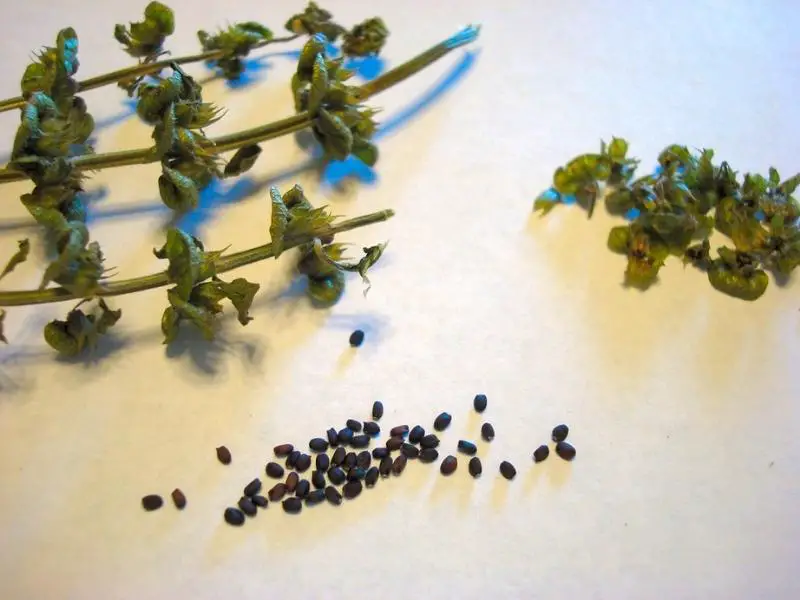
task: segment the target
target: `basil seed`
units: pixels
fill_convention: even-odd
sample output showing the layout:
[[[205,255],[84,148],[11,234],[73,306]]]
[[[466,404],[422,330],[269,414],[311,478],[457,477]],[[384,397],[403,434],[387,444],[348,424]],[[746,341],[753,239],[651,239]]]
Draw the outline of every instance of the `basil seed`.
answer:
[[[348,419],[346,422],[346,427],[350,429],[355,433],[358,433],[362,431],[362,422],[352,419]]]
[[[553,441],[557,443],[566,440],[569,432],[569,427],[565,424],[559,424],[553,428],[551,436]]]
[[[323,471],[315,470],[312,474],[312,480],[311,478],[312,483],[316,489],[323,489],[327,486],[326,482],[325,475]]]
[[[420,445],[423,449],[430,448],[437,448],[440,442],[439,437],[434,434],[426,434],[420,441]]]
[[[328,472],[328,478],[332,484],[337,485],[341,485],[346,479],[346,475],[343,469],[337,466],[331,468]]]
[[[297,460],[295,466],[295,470],[301,473],[306,471],[311,465],[311,457],[306,454],[302,454]]]
[[[419,425],[416,425],[410,432],[408,438],[408,442],[415,444],[419,443],[425,435],[425,429]]]
[[[372,457],[370,452],[365,450],[361,452],[357,455],[356,465],[364,469],[368,469],[370,466],[372,461]]]
[[[416,459],[419,455],[419,449],[414,445],[410,443],[403,443],[401,451],[406,457],[410,459]]]
[[[256,494],[260,491],[262,487],[262,483],[260,479],[256,478],[251,481],[244,489],[243,492],[244,496],[250,497]]]
[[[339,466],[344,463],[347,452],[344,447],[338,447],[334,452],[331,459],[331,464],[335,466]]]
[[[227,507],[224,512],[224,520],[229,524],[233,526],[240,526],[244,524],[245,518],[244,514],[239,509],[231,507]]]
[[[360,347],[364,340],[365,335],[362,330],[356,330],[351,333],[349,339],[349,343],[351,347]]]
[[[407,456],[401,454],[401,455],[397,456],[392,465],[392,471],[394,475],[398,476],[402,473],[406,466],[407,462]]]
[[[327,454],[319,454],[316,456],[315,463],[316,469],[323,472],[327,471],[330,465],[330,460]]]
[[[390,451],[394,451],[399,450],[402,446],[404,442],[404,438],[397,436],[393,436],[388,439],[385,444],[386,448]]]
[[[500,472],[504,478],[508,480],[512,480],[516,475],[516,470],[514,466],[510,462],[506,461],[502,461],[499,468]]]
[[[477,448],[475,444],[469,441],[465,440],[459,440],[457,446],[458,450],[464,454],[471,456],[475,455],[477,452]]]
[[[392,469],[393,461],[391,457],[387,455],[381,459],[379,467],[379,472],[382,477],[386,477],[390,474]]]
[[[216,455],[220,463],[227,465],[231,463],[232,457],[230,452],[227,447],[221,446],[216,448]]]
[[[492,441],[495,436],[495,432],[493,426],[489,423],[484,423],[481,428],[481,435],[485,441]]]
[[[335,428],[331,428],[327,430],[326,435],[328,442],[330,446],[334,446],[338,445],[338,433]]]
[[[186,498],[183,492],[179,488],[175,488],[171,493],[171,497],[175,506],[180,510],[186,507],[187,502]]]
[[[141,501],[143,507],[145,511],[153,511],[161,508],[163,504],[163,500],[161,496],[155,494],[151,494],[143,497]]]
[[[292,453],[294,449],[293,445],[288,443],[284,443],[286,444],[281,444],[274,447],[273,451],[276,457],[285,457]]]
[[[325,490],[325,495],[329,502],[334,505],[339,506],[342,502],[342,496],[340,492],[336,488],[332,486],[328,486]]]
[[[282,505],[284,511],[290,514],[296,514],[301,512],[302,508],[302,502],[300,498],[294,497],[290,497],[283,500]]]
[[[381,419],[384,413],[384,407],[381,401],[374,401],[372,408],[372,415],[373,419],[377,420]]]
[[[405,425],[394,426],[390,431],[390,436],[395,437],[405,437],[409,430],[409,426]]]
[[[356,479],[347,482],[343,487],[344,497],[348,499],[353,499],[357,497],[362,492],[363,488],[361,481]]]
[[[349,428],[345,427],[339,431],[337,435],[339,444],[343,445],[347,445],[352,441],[354,434],[353,430]]]
[[[439,414],[434,421],[434,429],[440,432],[445,430],[450,424],[452,420],[452,416],[448,413],[444,412]]]
[[[457,470],[457,461],[456,457],[452,455],[448,455],[443,461],[440,466],[440,471],[442,475],[450,475]]]
[[[309,447],[311,451],[318,452],[324,452],[328,450],[329,445],[327,440],[322,438],[314,438],[309,441]]]
[[[556,444],[555,450],[557,455],[564,460],[569,461],[573,460],[576,455],[576,450],[572,445],[565,441],[561,441]]]
[[[326,497],[324,489],[318,489],[309,493],[305,500],[306,505],[315,505],[320,503],[324,501]]]
[[[437,460],[439,455],[438,451],[434,448],[423,448],[420,452],[419,456],[419,460],[424,463],[431,463]]]
[[[479,477],[482,473],[482,464],[479,458],[476,456],[471,458],[468,465],[468,470],[470,474],[473,478]]]
[[[299,475],[295,472],[290,472],[286,479],[285,486],[286,492],[290,493],[294,492],[299,482]]]
[[[372,421],[368,421],[364,423],[363,430],[365,434],[372,436],[378,435],[380,432],[380,427],[377,422]]]
[[[245,514],[249,516],[255,516],[257,512],[257,508],[250,498],[246,496],[242,496],[239,501],[238,504],[239,509]]]
[[[474,410],[479,413],[484,412],[487,407],[488,400],[486,395],[482,394],[477,394],[474,398],[473,402]]]
[[[285,464],[286,468],[291,469],[295,468],[297,460],[299,459],[302,454],[299,450],[293,450],[286,459]]]
[[[280,464],[273,462],[269,462],[266,466],[265,471],[268,476],[275,479],[283,478],[285,472],[284,468]]]
[[[364,434],[360,434],[354,436],[351,442],[352,447],[357,448],[363,448],[367,447],[370,443],[371,439],[369,435]]]
[[[389,455],[389,449],[384,447],[377,447],[372,450],[372,457],[377,460],[380,460]]]
[[[251,499],[254,504],[260,508],[268,508],[268,501],[266,497],[256,494]]]
[[[282,483],[278,483],[270,489],[267,493],[269,499],[274,502],[280,501],[286,494],[288,490],[286,485]]]
[[[535,463],[541,462],[548,458],[550,451],[547,445],[541,445],[533,452],[533,459]]]
[[[373,466],[367,470],[364,480],[366,487],[373,487],[376,483],[378,479],[379,473],[378,468]]]

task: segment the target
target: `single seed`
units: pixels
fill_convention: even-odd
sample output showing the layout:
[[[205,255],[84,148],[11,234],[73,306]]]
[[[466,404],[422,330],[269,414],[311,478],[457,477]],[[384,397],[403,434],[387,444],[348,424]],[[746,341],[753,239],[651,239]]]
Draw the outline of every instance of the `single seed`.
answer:
[[[216,447],[216,455],[218,459],[222,464],[227,465],[231,463],[232,459],[231,453],[228,448],[224,446]]]
[[[302,502],[300,498],[296,497],[290,497],[283,500],[282,505],[284,511],[290,514],[296,514],[302,511]]]
[[[310,482],[305,479],[301,479],[298,484],[295,490],[295,496],[299,498],[305,498],[308,494],[310,490]]]
[[[315,470],[312,474],[312,480],[311,478],[312,483],[316,489],[324,489],[326,486],[326,482],[325,475],[323,471]]]
[[[299,476],[297,472],[292,472],[287,476],[285,486],[286,492],[290,493],[294,492],[299,481]]]
[[[426,434],[420,441],[420,446],[423,448],[437,448],[440,442],[439,437],[434,434]]]
[[[406,424],[393,427],[390,431],[390,436],[395,437],[404,437],[409,433],[409,428]]]
[[[350,429],[355,433],[361,432],[363,427],[361,422],[354,419],[348,419],[346,422],[346,427]]]
[[[406,457],[410,459],[416,459],[419,455],[419,448],[411,443],[403,443],[401,450]]]
[[[326,498],[324,489],[318,489],[309,493],[305,499],[306,505],[315,505],[321,503]]]
[[[399,450],[402,446],[404,442],[403,437],[393,436],[388,439],[385,444],[386,448],[390,451],[394,451]]]
[[[326,454],[319,454],[316,456],[315,463],[316,469],[323,472],[327,471],[330,466],[330,457]]]
[[[311,457],[307,454],[302,454],[297,460],[295,466],[295,470],[301,473],[306,471],[311,465]]]
[[[397,456],[394,461],[392,465],[392,471],[394,475],[398,476],[402,473],[406,466],[407,462],[407,456],[400,454],[402,455]]]
[[[434,421],[434,429],[437,431],[444,431],[450,424],[452,420],[452,416],[448,413],[444,412],[439,414]]]
[[[356,330],[351,333],[349,339],[349,343],[351,347],[359,347],[363,343],[365,335],[362,330]]]
[[[352,447],[357,448],[364,448],[369,446],[371,439],[369,435],[365,434],[360,434],[354,436],[351,443]]]
[[[182,510],[187,505],[187,500],[183,492],[178,488],[177,488],[172,491],[171,496],[174,504],[178,509]]]
[[[566,440],[569,432],[569,427],[565,424],[559,424],[553,428],[551,436],[553,441],[557,443]]]
[[[280,464],[273,462],[268,462],[265,469],[267,476],[277,479],[283,477],[285,472],[284,468]]]
[[[533,452],[533,459],[535,463],[541,462],[548,458],[550,451],[547,445],[541,445]]]
[[[347,476],[347,480],[350,481],[357,480],[361,480],[365,478],[366,474],[366,470],[362,468],[358,467],[353,467],[348,471]]]
[[[329,428],[326,433],[327,440],[330,446],[334,446],[338,445],[338,432],[333,428]]]
[[[244,495],[249,497],[253,496],[259,492],[262,487],[262,483],[259,478],[254,479],[244,488],[243,493]]]
[[[493,426],[489,423],[484,423],[481,428],[481,435],[485,441],[492,441],[495,436],[495,432]]]
[[[392,469],[393,461],[391,457],[387,455],[381,459],[379,467],[379,471],[382,477],[386,477],[390,474]]]
[[[465,440],[459,440],[457,446],[458,450],[464,454],[471,456],[475,455],[477,452],[477,448],[475,444],[469,441]]]
[[[285,457],[292,453],[294,449],[293,445],[289,443],[286,443],[275,446],[273,450],[276,457]]]
[[[357,465],[357,456],[355,452],[348,452],[345,458],[344,464],[343,465],[346,469],[350,469]]]
[[[449,475],[453,473],[457,468],[457,461],[456,457],[452,455],[448,455],[442,462],[440,467],[440,471],[442,475]]]
[[[350,443],[352,441],[354,434],[353,430],[347,427],[345,427],[339,431],[337,435],[339,444],[345,445]]]
[[[477,394],[474,398],[473,402],[474,410],[479,413],[484,412],[487,407],[488,400],[486,394]]]
[[[337,485],[341,485],[346,479],[346,475],[343,469],[337,466],[331,468],[328,472],[328,478],[332,484]]]
[[[365,434],[372,436],[378,435],[380,432],[380,427],[377,422],[372,421],[368,421],[364,423],[363,430]]]
[[[340,492],[336,488],[332,486],[328,486],[325,490],[325,495],[330,503],[337,506],[342,504],[342,496]]]
[[[373,466],[367,470],[364,480],[367,487],[373,487],[376,483],[379,476],[379,472],[378,468]]]
[[[516,470],[514,466],[510,462],[506,461],[502,461],[499,468],[500,472],[504,478],[508,480],[512,480],[516,475]]]
[[[439,455],[438,451],[434,448],[423,448],[420,452],[419,456],[419,460],[424,463],[431,463],[437,460]]]
[[[239,509],[245,514],[249,516],[255,516],[257,512],[257,507],[250,498],[246,496],[242,496],[239,501],[238,504]]]
[[[329,445],[327,440],[322,438],[314,438],[309,441],[309,447],[311,451],[318,452],[324,452],[328,450]]]
[[[345,498],[349,499],[353,499],[357,497],[363,490],[363,486],[360,480],[351,480],[346,483],[343,487],[343,493]]]
[[[338,447],[334,452],[331,459],[331,464],[335,466],[339,466],[343,464],[346,457],[347,453],[346,449],[342,447]]]
[[[384,413],[384,407],[381,401],[374,401],[372,408],[372,415],[373,419],[377,420],[381,419]]]
[[[361,452],[357,455],[357,459],[356,463],[359,468],[368,469],[370,466],[372,461],[372,457],[370,452],[365,450]]]
[[[416,425],[410,432],[408,437],[408,441],[414,444],[419,443],[425,435],[425,429],[419,425]]]
[[[572,445],[565,441],[561,441],[556,444],[555,450],[557,455],[564,460],[569,461],[573,460],[576,455],[576,450]]]
[[[288,490],[288,486],[283,483],[278,483],[269,490],[267,494],[270,500],[274,502],[281,500],[286,494]]]
[[[372,457],[377,460],[383,459],[385,457],[389,455],[389,449],[384,447],[377,447],[372,450]]]
[[[286,468],[291,469],[295,468],[297,460],[299,459],[302,453],[297,450],[293,450],[286,459],[285,464]]]
[[[144,510],[149,511],[153,511],[158,509],[162,507],[163,503],[162,497],[156,494],[151,494],[143,497],[141,501]]]
[[[254,504],[260,508],[268,508],[268,501],[266,497],[256,494],[251,499]]]
[[[240,526],[244,524],[245,518],[244,514],[239,509],[231,507],[227,507],[224,512],[224,520],[229,524],[233,526]]]
[[[479,458],[476,456],[470,459],[468,466],[468,470],[470,474],[473,478],[479,477],[482,473],[482,464]]]

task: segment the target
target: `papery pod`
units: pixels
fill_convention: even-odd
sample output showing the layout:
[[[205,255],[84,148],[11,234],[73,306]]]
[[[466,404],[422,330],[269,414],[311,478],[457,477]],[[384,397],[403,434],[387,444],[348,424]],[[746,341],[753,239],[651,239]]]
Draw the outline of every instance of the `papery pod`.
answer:
[[[160,197],[166,206],[173,210],[181,212],[187,212],[196,208],[199,201],[199,191],[193,180],[174,169],[165,166],[161,168],[163,172],[158,181]]]
[[[224,176],[229,177],[238,176],[250,170],[254,165],[260,155],[262,150],[258,144],[252,144],[254,145],[244,146],[237,151],[226,165],[224,169]]]
[[[360,57],[374,55],[378,55],[385,44],[389,31],[383,20],[378,17],[374,17],[366,20],[360,24],[354,26],[350,32],[345,33],[342,48],[343,53],[348,56],[356,56]]]
[[[322,307],[328,307],[337,303],[342,297],[345,287],[345,279],[344,274],[338,271],[336,271],[325,277],[308,277],[308,283],[307,294],[315,305]]]

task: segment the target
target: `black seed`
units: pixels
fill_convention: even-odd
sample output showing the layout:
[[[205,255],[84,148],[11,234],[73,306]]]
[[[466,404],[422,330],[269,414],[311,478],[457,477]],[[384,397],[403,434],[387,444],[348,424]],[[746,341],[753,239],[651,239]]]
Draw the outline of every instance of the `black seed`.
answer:
[[[421,439],[425,436],[425,432],[424,428],[419,425],[415,425],[411,430],[408,437],[408,441],[415,444],[420,442]]]
[[[470,474],[473,478],[479,477],[482,473],[482,464],[479,458],[476,456],[471,458],[468,465],[468,470]]]
[[[548,458],[550,451],[547,445],[541,445],[533,452],[533,458],[534,462],[538,463],[543,461]]]
[[[149,511],[153,511],[161,508],[163,504],[163,500],[161,496],[155,494],[151,494],[143,497],[141,501],[144,510]]]
[[[451,424],[452,417],[449,413],[443,412],[437,416],[434,422],[434,429],[437,431],[443,431]]]
[[[295,496],[299,498],[305,498],[308,494],[310,490],[310,485],[309,481],[305,479],[301,479],[298,484],[295,490]]]
[[[272,478],[278,479],[283,477],[285,472],[284,468],[280,464],[273,462],[268,462],[266,466],[265,471],[268,476]]]
[[[392,469],[391,469],[394,474],[399,476],[405,468],[407,463],[407,456],[400,454],[402,455],[397,456],[394,461],[392,465]]]
[[[485,441],[492,441],[495,436],[495,432],[493,426],[489,423],[484,423],[481,428],[481,435]]]
[[[356,466],[357,462],[357,456],[355,452],[349,452],[346,456],[343,465],[346,469],[350,469]]]
[[[318,452],[324,452],[328,450],[329,444],[327,440],[322,438],[314,438],[309,441],[309,447],[311,451]]]
[[[379,471],[381,476],[385,477],[389,475],[392,469],[393,461],[391,457],[387,455],[381,459],[379,467]]]
[[[339,506],[342,502],[342,496],[340,492],[336,488],[332,486],[328,486],[324,492],[326,497],[330,503]]]
[[[371,439],[369,435],[365,434],[360,434],[354,436],[351,443],[352,447],[357,448],[363,448],[367,447],[370,443]]]
[[[372,459],[370,452],[365,450],[361,452],[357,455],[357,460],[356,462],[357,466],[364,469],[368,469],[371,465]]]
[[[351,347],[359,347],[363,343],[365,333],[361,330],[356,330],[351,333],[349,339],[349,343]]]
[[[331,464],[335,466],[339,466],[343,464],[347,455],[347,451],[342,447],[338,447],[334,452],[331,459]]]
[[[366,469],[358,467],[353,467],[348,471],[347,476],[347,480],[350,481],[357,480],[361,480],[365,478],[366,474]]]
[[[178,488],[177,488],[172,491],[171,496],[174,504],[178,509],[182,510],[187,505],[187,500],[183,492]]]
[[[279,483],[274,486],[267,492],[268,496],[271,501],[276,502],[282,499],[286,494],[288,490],[288,486],[283,483]]]
[[[239,509],[245,514],[249,516],[255,516],[257,512],[257,508],[250,497],[244,496],[239,499],[238,505]]]
[[[230,507],[225,509],[224,514],[224,520],[229,524],[233,526],[240,526],[244,524],[245,518],[244,514],[237,508]]]
[[[339,444],[345,445],[350,443],[353,439],[354,433],[352,429],[345,427],[339,431],[337,435]]]
[[[487,407],[487,396],[483,394],[477,394],[474,398],[473,402],[474,410],[479,413],[482,413]]]
[[[221,446],[216,448],[216,455],[218,459],[222,464],[227,465],[231,463],[232,457],[230,452],[227,447]]]
[[[419,456],[419,460],[424,463],[429,463],[433,462],[437,460],[439,455],[438,451],[434,448],[423,448],[420,452]]]
[[[410,443],[403,443],[401,450],[406,457],[410,459],[416,459],[419,455],[419,449],[414,445]]]
[[[283,499],[282,506],[285,512],[292,514],[296,514],[302,511],[302,502],[300,498],[294,497]]]
[[[297,460],[295,466],[295,470],[301,473],[306,471],[311,465],[311,457],[306,454],[302,454]]]
[[[332,467],[328,472],[328,478],[332,484],[337,485],[341,485],[346,480],[346,476],[344,470],[337,466],[338,467]]]
[[[406,424],[393,427],[390,431],[390,436],[395,437],[404,437],[409,433],[409,428]]]
[[[312,477],[311,479],[312,483],[316,489],[324,489],[327,484],[324,471],[316,470],[312,472]]]
[[[506,461],[502,461],[499,468],[500,472],[504,478],[508,480],[512,480],[516,475],[516,470],[514,466],[510,462]]]
[[[559,424],[553,428],[551,436],[553,441],[557,443],[566,440],[569,432],[569,427],[565,424]]]
[[[426,434],[420,441],[420,446],[423,448],[437,448],[440,442],[439,437],[434,434]]]
[[[299,476],[297,472],[292,472],[287,476],[285,484],[286,492],[293,493],[295,490],[299,481]]]
[[[476,454],[477,448],[475,444],[469,441],[465,440],[459,440],[457,446],[458,450],[464,454],[471,456]]]
[[[567,461],[570,461],[574,459],[576,455],[576,450],[572,445],[565,441],[561,441],[556,444],[555,452],[558,456]]]
[[[333,428],[329,428],[326,433],[327,439],[330,446],[334,446],[338,445],[338,432]]]
[[[388,439],[385,444],[386,448],[390,451],[394,451],[399,450],[402,446],[404,442],[403,437],[393,436]]]
[[[380,427],[377,422],[371,421],[366,421],[363,428],[365,434],[372,436],[378,435],[380,432]]]
[[[289,443],[286,443],[275,446],[273,450],[276,457],[285,457],[292,453],[294,449],[293,445]]]
[[[286,468],[293,469],[296,465],[297,460],[299,459],[302,453],[297,450],[293,450],[286,459],[285,464]]]
[[[254,495],[251,499],[254,504],[260,508],[268,508],[268,502],[267,498],[261,495]]]
[[[306,505],[315,505],[321,503],[326,498],[324,489],[318,489],[309,493],[305,499]]]
[[[315,465],[317,470],[323,472],[327,471],[330,466],[330,459],[327,454],[319,454],[316,456]]]
[[[373,466],[373,467],[369,468],[365,476],[365,485],[368,487],[372,487],[376,484],[379,474],[378,468]]]
[[[389,455],[389,449],[384,447],[380,447],[372,449],[372,457],[377,460],[383,459],[385,457]]]
[[[353,499],[357,497],[363,490],[363,486],[360,480],[351,480],[343,486],[343,493],[345,498],[349,499]]]
[[[352,419],[348,419],[346,422],[346,427],[350,429],[355,433],[362,432],[362,422]]]
[[[262,487],[262,483],[260,479],[257,478],[253,480],[244,488],[243,493],[244,495],[249,497],[253,496],[259,492]]]
[[[441,474],[445,475],[449,475],[453,473],[457,468],[457,460],[455,456],[449,455],[443,460],[440,466],[440,470]]]
[[[384,407],[381,401],[374,401],[372,408],[372,415],[373,419],[377,420],[381,419],[384,413]]]

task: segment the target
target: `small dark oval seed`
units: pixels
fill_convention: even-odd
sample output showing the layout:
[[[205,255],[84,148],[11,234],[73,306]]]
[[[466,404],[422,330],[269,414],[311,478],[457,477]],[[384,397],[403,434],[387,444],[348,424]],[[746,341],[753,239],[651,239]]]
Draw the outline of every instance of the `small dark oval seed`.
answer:
[[[399,436],[400,437],[405,437],[407,433],[408,435],[409,429],[408,425],[400,425],[393,427],[390,431],[390,436],[395,437]]]
[[[231,507],[227,507],[224,512],[224,520],[229,524],[233,526],[240,526],[244,524],[245,518],[244,514],[239,509]]]
[[[288,490],[288,486],[282,483],[278,483],[269,490],[267,494],[270,500],[274,502],[281,500],[286,494]]]
[[[565,424],[559,424],[553,428],[551,436],[553,441],[557,443],[566,440],[569,432],[569,427]]]
[[[570,461],[574,459],[576,455],[576,450],[572,445],[565,441],[561,441],[556,444],[555,450],[557,455],[566,461]]]
[[[502,461],[499,469],[502,476],[508,480],[512,480],[516,475],[516,470],[514,466],[510,462],[506,461]]]
[[[370,443],[371,439],[369,435],[365,434],[360,434],[354,436],[351,442],[352,447],[357,448],[363,448],[367,447]]]
[[[172,491],[171,496],[174,504],[178,509],[182,510],[186,506],[187,502],[186,498],[183,492],[178,488],[177,488]]]
[[[278,479],[283,477],[285,472],[284,468],[280,464],[273,462],[269,462],[266,466],[265,471],[268,476],[272,478]]]
[[[369,468],[365,476],[364,480],[367,487],[373,487],[376,483],[379,476],[379,472],[378,468],[373,466],[374,467]]]
[[[386,448],[391,451],[395,451],[400,449],[404,442],[404,438],[397,436],[393,436],[388,439],[385,444]]]
[[[344,471],[340,467],[336,466],[331,468],[328,472],[328,478],[332,484],[337,485],[341,485],[346,479],[346,475]]]
[[[534,462],[538,463],[543,461],[548,458],[550,451],[547,445],[541,445],[533,452],[533,458]]]
[[[360,467],[367,470],[370,466],[372,461],[372,457],[370,452],[365,450],[361,452],[357,455],[357,459],[356,463],[358,467]]]
[[[372,450],[372,457],[377,460],[383,459],[385,457],[389,455],[389,449],[384,447],[377,447]]]
[[[318,489],[309,493],[305,499],[306,505],[315,505],[320,503],[325,500],[325,493],[324,489]]]
[[[286,468],[293,469],[296,465],[297,460],[299,459],[302,454],[299,450],[293,450],[286,459],[285,464]]]
[[[260,479],[256,478],[251,481],[243,490],[243,494],[248,497],[253,496],[259,492],[262,487],[262,483]]]
[[[315,461],[316,470],[324,472],[327,471],[330,466],[330,460],[328,454],[317,454]]]
[[[309,481],[305,479],[301,479],[298,484],[295,490],[295,496],[299,498],[305,498],[308,494],[310,490],[310,485]]]
[[[285,457],[292,453],[294,449],[293,445],[289,443],[286,443],[275,446],[273,450],[276,457]]]
[[[350,443],[352,441],[354,434],[353,430],[347,427],[345,427],[339,431],[337,435],[339,444],[345,445]]]
[[[449,475],[453,473],[457,468],[457,461],[456,457],[452,455],[448,455],[441,464],[440,469],[441,474],[445,475]]]
[[[381,476],[385,477],[389,475],[392,469],[393,461],[391,457],[387,455],[381,459],[379,467],[379,471]]]
[[[347,469],[353,468],[357,463],[357,455],[353,452],[349,452],[346,456],[343,466]]]
[[[216,447],[216,455],[218,459],[222,464],[227,465],[231,463],[232,459],[231,453],[228,448],[224,446]]]
[[[290,497],[283,500],[282,505],[284,511],[291,514],[295,514],[299,513],[302,509],[302,502],[300,498],[294,497]]]
[[[144,510],[149,511],[153,511],[158,509],[162,507],[163,503],[162,497],[156,494],[151,494],[143,497],[141,501]]]
[[[351,333],[349,339],[349,343],[351,347],[359,347],[363,343],[365,335],[362,330],[356,330]]]
[[[468,469],[470,474],[473,478],[479,477],[482,473],[482,464],[479,458],[476,456],[471,458],[468,465]]]
[[[364,479],[366,475],[366,470],[362,468],[358,467],[353,467],[348,471],[347,476],[347,481],[359,480]]]
[[[419,460],[424,463],[429,463],[433,462],[438,459],[439,453],[435,448],[423,448],[420,452],[419,456]]]
[[[457,446],[458,450],[463,453],[467,455],[472,456],[476,454],[477,448],[475,444],[469,441],[465,440],[459,440]]]
[[[482,413],[487,407],[488,400],[486,395],[482,394],[477,394],[474,398],[473,402],[474,410],[479,413]]]
[[[481,435],[485,441],[492,441],[495,436],[495,432],[493,426],[489,423],[484,423],[481,428]]]
[[[346,427],[350,429],[355,433],[362,432],[362,423],[354,419],[348,419],[346,422]]]
[[[338,443],[338,432],[333,428],[329,428],[326,433],[327,440],[330,446],[336,446]]]
[[[341,505],[342,501],[342,496],[340,492],[336,488],[332,486],[328,486],[325,490],[325,495],[329,502],[334,505]]]
[[[328,450],[329,444],[327,440],[322,438],[314,438],[309,441],[309,447],[311,451],[318,452],[324,452]]]
[[[378,435],[380,432],[380,427],[377,422],[372,421],[368,421],[364,423],[363,430],[365,434],[372,436]]]
[[[254,495],[251,499],[254,504],[260,508],[268,508],[268,502],[267,498],[261,495]]]
[[[403,443],[401,450],[403,454],[410,459],[416,459],[419,455],[419,449],[414,445],[410,443]]]
[[[372,408],[372,415],[373,419],[377,420],[381,419],[384,413],[384,407],[381,401],[374,401]]]
[[[434,429],[437,431],[444,431],[450,424],[452,420],[452,416],[448,413],[444,412],[437,416],[434,422]]]
[[[257,512],[257,508],[250,497],[244,496],[239,499],[238,505],[239,509],[245,514],[249,516],[255,516]]]
[[[331,459],[331,464],[335,466],[339,466],[343,464],[347,453],[346,449],[342,447],[338,447],[334,452]]]
[[[287,476],[285,484],[286,492],[291,493],[295,491],[296,487],[299,482],[299,476],[297,472],[292,472]]]
[[[423,437],[425,436],[425,432],[424,428],[417,424],[410,432],[408,437],[408,441],[415,444],[420,442]]]
[[[327,486],[325,475],[323,471],[315,470],[312,474],[312,482],[315,488],[319,489],[323,489]]]
[[[306,471],[311,465],[311,457],[306,454],[302,454],[297,460],[295,466],[295,470],[302,473]]]
[[[400,475],[406,467],[407,461],[407,456],[401,454],[401,455],[397,456],[394,461],[392,465],[392,472],[396,475]]]
[[[426,434],[420,441],[420,446],[423,448],[437,448],[440,442],[439,437],[434,434]]]
[[[356,497],[362,492],[363,488],[361,481],[356,479],[349,481],[343,487],[344,497],[348,499],[353,499]]]

